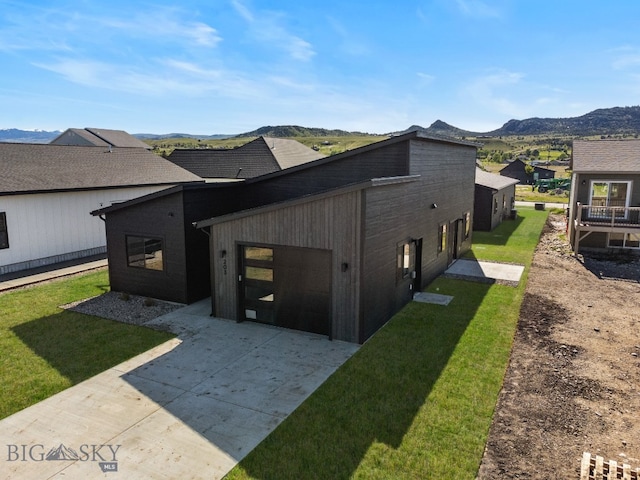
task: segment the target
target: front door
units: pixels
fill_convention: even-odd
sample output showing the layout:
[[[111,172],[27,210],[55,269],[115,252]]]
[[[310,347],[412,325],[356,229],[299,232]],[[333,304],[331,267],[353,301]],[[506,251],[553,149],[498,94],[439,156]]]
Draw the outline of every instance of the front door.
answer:
[[[415,247],[415,259],[413,285],[413,292],[420,292],[422,287],[421,282],[422,249],[423,238],[413,240]]]
[[[239,319],[257,321],[262,323],[275,324],[275,301],[274,266],[274,248],[255,246],[239,246],[240,272],[239,292],[240,306]]]
[[[450,234],[447,247],[448,249],[448,265],[450,265],[458,258],[459,250],[459,244],[460,234],[462,231],[462,219],[458,219],[450,223],[449,228]]]

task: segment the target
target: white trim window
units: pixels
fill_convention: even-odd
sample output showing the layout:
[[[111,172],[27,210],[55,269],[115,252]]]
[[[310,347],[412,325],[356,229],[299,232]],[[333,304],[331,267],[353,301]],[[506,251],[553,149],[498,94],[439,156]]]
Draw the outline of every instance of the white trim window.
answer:
[[[599,218],[611,218],[611,207],[621,207],[620,210],[615,211],[615,218],[626,218],[627,213],[626,208],[628,208],[630,203],[632,188],[632,181],[622,181],[592,180],[590,183],[590,189],[589,204],[591,207],[589,210],[589,216]]]
[[[6,217],[6,212],[0,212],[0,249],[9,249],[8,227]]]

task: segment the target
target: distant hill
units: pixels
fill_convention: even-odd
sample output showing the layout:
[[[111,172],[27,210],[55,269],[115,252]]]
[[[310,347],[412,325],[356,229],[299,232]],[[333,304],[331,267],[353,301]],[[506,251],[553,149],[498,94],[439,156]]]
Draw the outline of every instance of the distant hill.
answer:
[[[367,134],[359,132],[349,132],[342,130],[331,130],[320,128],[310,128],[298,126],[265,126],[253,131],[237,135],[235,138],[254,137],[262,136],[280,138],[289,137],[325,137],[348,136],[362,136]]]
[[[458,138],[470,136],[480,136],[486,134],[463,130],[448,124],[440,120],[437,120],[426,128],[416,125],[414,125],[401,132],[394,132],[394,135],[397,135],[407,133],[411,131],[421,131],[431,135],[453,137],[458,137]]]
[[[495,135],[524,135],[561,134],[579,136],[614,134],[640,134],[640,105],[630,107],[617,107],[605,109],[598,109],[579,117],[567,118],[532,118],[524,120],[510,120],[500,128],[488,134]]]
[[[595,110],[582,116],[567,118],[531,118],[523,120],[509,120],[500,128],[486,133],[473,132],[460,129],[438,120],[427,128],[413,126],[401,133],[417,129],[430,134],[458,137],[496,136],[555,135],[583,136],[627,134],[635,135],[640,134],[640,105],[630,107],[617,107]]]
[[[181,133],[158,134],[144,133],[133,134],[133,136],[141,140],[159,140],[179,138],[191,139],[206,140],[220,140],[234,137],[236,134],[224,134],[202,135],[197,135]]]
[[[434,135],[460,138],[486,136],[492,137],[503,136],[547,135],[548,136],[561,135],[577,137],[599,135],[619,135],[623,134],[640,135],[640,106],[599,109],[578,117],[562,118],[531,118],[523,120],[510,120],[498,129],[485,133],[463,130],[438,119],[426,128],[414,125],[403,131],[390,133],[387,135],[395,135],[415,130],[419,130]],[[288,125],[290,126],[265,126],[253,131],[235,135],[220,134],[204,135],[196,135],[180,133],[161,134],[139,133],[133,135],[142,140],[159,140],[175,138],[211,140],[265,136],[281,138],[310,137],[336,137],[377,135],[359,132],[352,132],[336,129],[312,128]],[[0,130],[0,142],[47,143],[59,135],[61,131],[21,130],[13,128]]]
[[[59,131],[23,130],[12,128],[10,129],[0,129],[0,142],[25,143],[48,143],[62,133]]]

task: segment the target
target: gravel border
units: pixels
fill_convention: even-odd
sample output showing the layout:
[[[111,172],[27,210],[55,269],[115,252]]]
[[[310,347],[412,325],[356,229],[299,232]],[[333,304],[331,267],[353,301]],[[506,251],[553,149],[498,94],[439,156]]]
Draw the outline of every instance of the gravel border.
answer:
[[[72,311],[136,325],[143,325],[147,322],[163,315],[184,307],[185,305],[144,297],[111,291],[98,296],[64,305],[60,307]]]

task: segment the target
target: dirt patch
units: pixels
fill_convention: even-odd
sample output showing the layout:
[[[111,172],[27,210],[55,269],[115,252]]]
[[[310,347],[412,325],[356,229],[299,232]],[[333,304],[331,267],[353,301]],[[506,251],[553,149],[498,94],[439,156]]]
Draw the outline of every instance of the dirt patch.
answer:
[[[494,417],[478,479],[579,479],[582,454],[586,451],[640,468],[640,262],[637,256],[581,255],[574,257],[564,237],[565,224],[562,216],[551,214],[534,257],[522,306],[510,362]]]

